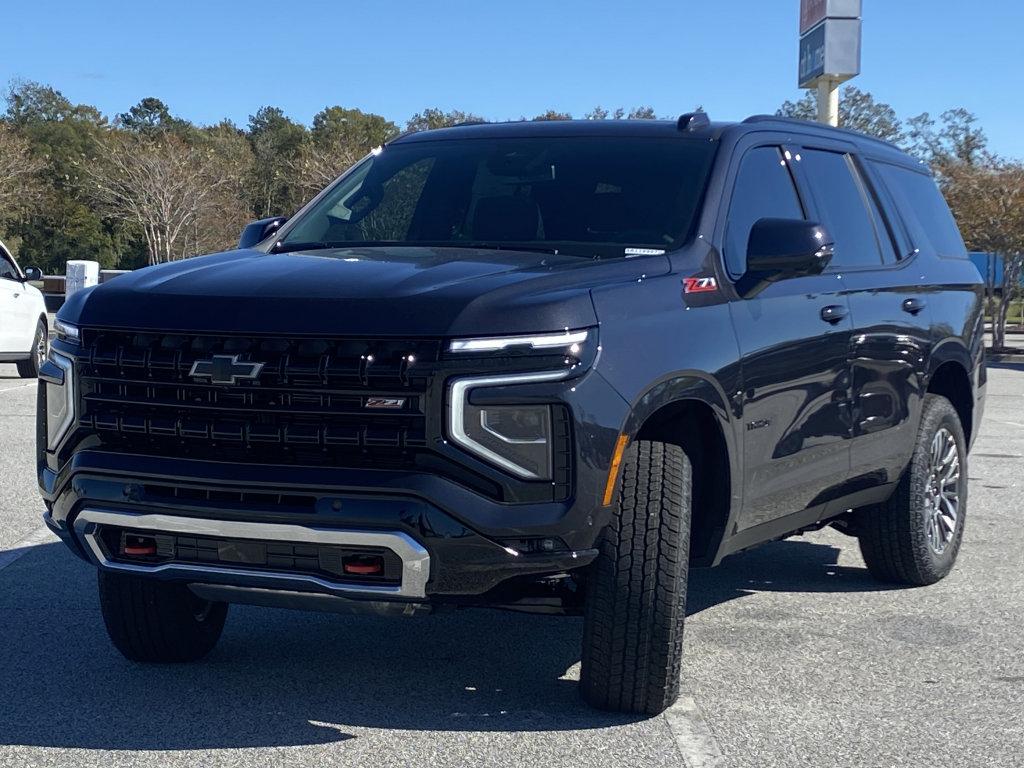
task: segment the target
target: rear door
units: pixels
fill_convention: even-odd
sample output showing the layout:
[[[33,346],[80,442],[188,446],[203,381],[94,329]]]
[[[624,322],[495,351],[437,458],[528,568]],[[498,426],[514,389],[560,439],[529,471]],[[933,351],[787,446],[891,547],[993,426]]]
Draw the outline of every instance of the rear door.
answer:
[[[888,197],[864,160],[848,145],[817,140],[802,147],[802,169],[812,192],[818,217],[836,240],[835,254],[828,271],[844,282],[854,324],[850,350],[852,401],[851,492],[865,491],[897,481],[912,448],[922,398],[929,346],[930,314],[920,266],[914,263],[907,235],[893,213]]]
[[[849,386],[848,351],[852,326],[842,285],[835,275],[816,275],[777,281],[750,298],[736,296],[729,306],[740,348],[743,386],[738,398],[742,409],[738,437],[743,447],[744,502],[737,525],[741,529],[751,528],[821,504],[834,497],[849,475]],[[766,145],[755,142],[741,153],[721,241],[728,272],[735,281],[745,270],[746,247],[752,225],[761,218],[809,218],[807,202],[798,192],[793,174],[800,176],[794,152],[779,143]]]

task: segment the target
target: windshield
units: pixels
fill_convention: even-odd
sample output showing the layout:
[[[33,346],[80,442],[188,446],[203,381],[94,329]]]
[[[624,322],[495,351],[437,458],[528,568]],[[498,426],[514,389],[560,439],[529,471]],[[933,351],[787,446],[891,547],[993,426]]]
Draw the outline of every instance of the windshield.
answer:
[[[713,156],[714,143],[676,138],[605,137],[471,139],[400,143],[368,156],[290,227],[274,250],[391,244],[541,250],[595,258],[633,255],[677,247],[690,233]]]

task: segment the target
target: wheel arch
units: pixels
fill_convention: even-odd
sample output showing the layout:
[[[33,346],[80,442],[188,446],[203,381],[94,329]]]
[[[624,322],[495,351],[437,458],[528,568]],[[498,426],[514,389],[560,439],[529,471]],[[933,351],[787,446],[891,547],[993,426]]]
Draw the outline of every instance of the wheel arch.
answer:
[[[958,414],[965,434],[969,441],[974,429],[974,398],[970,373],[972,369],[971,356],[967,348],[960,343],[953,341],[944,344],[934,350],[930,358],[929,373],[925,389],[928,393],[940,395],[950,400]]]
[[[713,380],[702,374],[689,373],[665,379],[651,386],[637,401],[630,415],[625,432],[633,440],[650,440],[678,445],[686,452],[691,462],[693,475],[690,559],[694,565],[713,565],[716,561],[727,531],[731,512],[738,496],[734,489],[735,479],[739,477],[730,422],[730,413],[725,395]]]

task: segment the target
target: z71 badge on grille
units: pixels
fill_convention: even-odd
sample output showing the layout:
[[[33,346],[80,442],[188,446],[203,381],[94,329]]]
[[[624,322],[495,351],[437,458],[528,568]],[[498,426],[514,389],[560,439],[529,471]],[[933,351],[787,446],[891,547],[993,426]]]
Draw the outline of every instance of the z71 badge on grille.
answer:
[[[371,397],[366,399],[364,407],[368,409],[399,409],[403,408],[406,402],[406,398],[395,398]]]

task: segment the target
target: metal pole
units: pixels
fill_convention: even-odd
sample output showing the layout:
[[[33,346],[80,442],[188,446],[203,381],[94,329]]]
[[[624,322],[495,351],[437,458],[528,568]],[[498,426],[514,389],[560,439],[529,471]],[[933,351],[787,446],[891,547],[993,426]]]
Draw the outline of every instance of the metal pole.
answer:
[[[818,122],[838,128],[839,122],[839,99],[838,82],[828,78],[823,78],[818,81],[817,88],[817,98]]]

